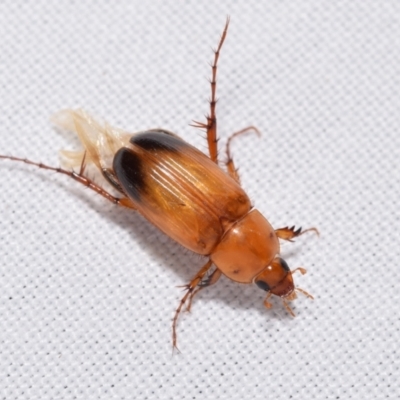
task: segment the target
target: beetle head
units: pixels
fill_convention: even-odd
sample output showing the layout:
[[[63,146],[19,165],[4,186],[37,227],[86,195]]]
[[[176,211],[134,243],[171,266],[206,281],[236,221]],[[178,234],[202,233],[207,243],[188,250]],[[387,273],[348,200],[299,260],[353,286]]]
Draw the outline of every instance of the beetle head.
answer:
[[[279,257],[276,257],[269,266],[262,271],[259,275],[257,275],[254,281],[258,287],[277,296],[285,298],[290,297],[294,291],[294,284],[292,274],[285,260]]]
[[[293,316],[295,316],[287,301],[291,301],[297,298],[296,291],[302,293],[307,297],[313,299],[313,298],[309,293],[302,289],[294,286],[293,277],[293,272],[298,271],[302,274],[306,274],[306,270],[302,268],[298,268],[292,271],[289,268],[286,262],[281,257],[275,257],[271,264],[259,274],[255,277],[254,281],[258,287],[268,292],[266,299],[264,300],[264,304],[267,308],[271,308],[272,304],[268,300],[273,294],[280,297],[286,310]]]

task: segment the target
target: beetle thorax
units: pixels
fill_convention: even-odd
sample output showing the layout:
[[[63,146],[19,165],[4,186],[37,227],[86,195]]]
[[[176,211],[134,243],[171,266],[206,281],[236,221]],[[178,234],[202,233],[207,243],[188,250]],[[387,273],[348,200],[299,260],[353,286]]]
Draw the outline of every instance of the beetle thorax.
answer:
[[[252,210],[241,219],[231,226],[225,233],[221,241],[214,249],[210,256],[212,261],[221,271],[225,275],[232,280],[243,283],[252,283],[255,276],[266,268],[280,251],[279,241],[272,226],[258,210]]]

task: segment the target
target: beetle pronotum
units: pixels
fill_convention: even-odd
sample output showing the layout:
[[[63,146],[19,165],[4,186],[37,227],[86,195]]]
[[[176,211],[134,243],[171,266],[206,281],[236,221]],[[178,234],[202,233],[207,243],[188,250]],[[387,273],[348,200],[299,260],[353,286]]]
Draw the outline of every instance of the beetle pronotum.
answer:
[[[248,131],[260,132],[252,125],[235,133],[227,140],[225,171],[218,166],[218,152],[216,106],[216,79],[219,54],[227,34],[229,17],[215,52],[212,66],[210,112],[205,123],[196,122],[192,125],[207,131],[209,157],[189,144],[173,133],[162,129],[153,129],[133,134],[97,122],[82,110],[67,110],[60,113],[56,119],[61,126],[76,132],[84,148],[83,152],[63,152],[70,166],[80,166],[78,172],[64,168],[58,168],[12,156],[0,155],[0,158],[23,162],[45,169],[62,173],[93,190],[115,204],[136,210],[167,235],[188,249],[209,258],[205,264],[185,287],[186,291],[177,308],[173,319],[172,330],[173,347],[177,344],[176,326],[179,314],[186,303],[189,311],[195,294],[205,287],[215,284],[222,274],[237,283],[253,283],[268,293],[263,304],[268,308],[272,307],[269,298],[273,295],[280,297],[287,311],[295,315],[287,302],[296,298],[296,292],[300,292],[312,299],[310,294],[295,286],[292,275],[296,270],[303,274],[307,271],[301,267],[291,271],[287,264],[280,256],[280,239],[289,241],[309,231],[319,232],[314,227],[306,230],[290,228],[274,229],[258,210],[253,208],[247,195],[241,187],[230,149],[231,139]],[[102,176],[120,195],[115,196],[97,184],[84,173],[87,165],[94,165],[101,172]]]

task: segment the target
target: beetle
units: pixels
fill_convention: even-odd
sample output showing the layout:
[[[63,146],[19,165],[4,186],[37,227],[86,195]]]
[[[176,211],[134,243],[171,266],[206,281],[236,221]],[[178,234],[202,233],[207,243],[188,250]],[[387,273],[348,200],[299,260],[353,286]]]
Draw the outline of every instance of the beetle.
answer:
[[[177,348],[176,328],[179,314],[184,306],[190,311],[193,298],[200,290],[216,283],[222,275],[238,283],[249,284],[254,283],[267,293],[263,304],[268,308],[272,306],[269,300],[272,295],[280,297],[286,310],[295,316],[288,303],[296,298],[297,291],[312,299],[310,294],[294,285],[293,272],[307,273],[304,268],[291,269],[280,255],[280,240],[290,241],[307,232],[318,232],[315,227],[304,230],[288,227],[274,229],[264,216],[253,207],[247,195],[240,185],[240,181],[230,150],[232,139],[247,132],[259,132],[255,127],[250,126],[232,134],[227,141],[225,170],[218,165],[218,149],[216,107],[217,68],[220,51],[227,35],[229,21],[228,17],[212,63],[210,110],[205,123],[194,121],[193,126],[206,130],[209,157],[173,133],[162,129],[151,129],[133,134],[98,122],[83,110],[65,110],[55,116],[55,123],[64,128],[76,132],[84,148],[81,152],[63,152],[65,167],[58,168],[12,156],[0,155],[0,158],[18,161],[63,174],[88,187],[116,205],[127,207],[138,212],[168,236],[189,250],[208,258],[205,264],[185,287],[186,291],[175,312],[172,325],[172,347]],[[105,189],[87,176],[86,171],[89,165],[95,166],[118,196]]]

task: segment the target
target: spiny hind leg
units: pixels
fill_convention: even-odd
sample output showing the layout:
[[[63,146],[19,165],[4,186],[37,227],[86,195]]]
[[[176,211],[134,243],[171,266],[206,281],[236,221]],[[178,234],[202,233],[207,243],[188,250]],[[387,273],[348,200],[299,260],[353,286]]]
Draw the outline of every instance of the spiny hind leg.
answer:
[[[192,297],[192,293],[194,292],[196,288],[202,281],[204,277],[212,266],[212,262],[210,259],[198,272],[192,280],[185,286],[186,292],[180,302],[178,307],[175,312],[174,318],[173,319],[172,332],[173,348],[177,348],[177,339],[176,328],[178,317],[186,301]]]
[[[294,238],[298,237],[308,232],[315,232],[319,237],[319,232],[315,227],[309,228],[305,230],[302,230],[302,228],[295,229],[295,226],[291,226],[293,227],[288,227],[282,228],[275,230],[275,232],[278,238],[292,242]],[[292,269],[292,274],[298,271],[299,272],[303,275],[307,273],[307,269],[300,267],[297,268],[293,270]],[[313,297],[309,294],[303,290],[299,288],[294,289],[298,291],[299,291],[308,297],[312,299]]]
[[[83,157],[81,165],[79,172],[71,171],[58,167],[53,167],[46,165],[42,163],[34,162],[28,159],[25,159],[12,156],[0,155],[0,159],[7,159],[13,161],[21,162],[38,167],[39,168],[52,171],[63,174],[85,186],[97,193],[114,204],[128,208],[135,209],[135,207],[129,198],[125,197],[116,197],[111,194],[98,185],[92,180],[84,175],[85,167],[85,154]]]
[[[216,50],[214,50],[214,60],[211,66],[212,70],[212,75],[210,83],[211,85],[210,114],[206,116],[208,122],[204,123],[195,121],[192,125],[199,128],[205,129],[207,133],[207,139],[210,156],[211,160],[218,164],[218,146],[217,129],[216,106],[217,101],[216,96],[216,92],[217,82],[216,78],[217,74],[218,58],[219,60],[220,51],[225,40],[227,34],[229,23],[229,16],[226,22],[225,27]]]
[[[222,274],[222,273],[217,267],[211,274],[200,282],[197,286],[195,290],[193,290],[189,297],[188,302],[186,309],[187,312],[190,312],[193,299],[196,294],[201,290],[214,284],[218,281]]]
[[[256,133],[258,136],[262,136],[257,128],[253,126],[250,126],[243,129],[232,134],[228,139],[226,146],[226,154],[227,156],[226,167],[229,175],[234,179],[240,184],[240,178],[238,172],[238,171],[235,167],[230,148],[231,144],[231,141],[236,137],[240,135],[248,133],[252,131]]]
[[[308,232],[314,231],[319,237],[319,232],[316,227],[309,228],[305,230],[302,230],[302,228],[295,229],[295,226],[289,227],[287,225],[287,227],[276,229],[275,232],[278,238],[283,239],[281,240],[293,241],[293,239],[302,235]]]

